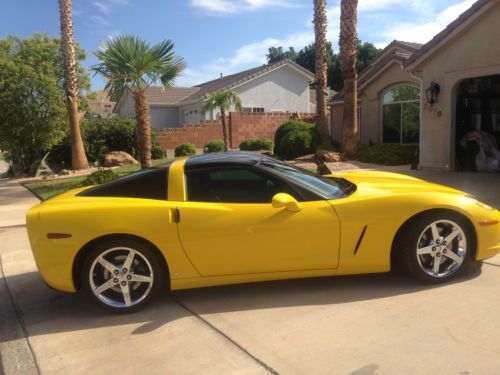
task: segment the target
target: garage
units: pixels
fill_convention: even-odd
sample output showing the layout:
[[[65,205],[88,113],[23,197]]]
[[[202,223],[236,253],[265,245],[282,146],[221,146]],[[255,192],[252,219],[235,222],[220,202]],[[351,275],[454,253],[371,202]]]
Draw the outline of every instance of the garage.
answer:
[[[498,146],[500,142],[500,75],[492,75],[465,79],[457,85],[456,113],[455,152],[456,158],[455,163],[455,171],[499,171],[500,153]]]

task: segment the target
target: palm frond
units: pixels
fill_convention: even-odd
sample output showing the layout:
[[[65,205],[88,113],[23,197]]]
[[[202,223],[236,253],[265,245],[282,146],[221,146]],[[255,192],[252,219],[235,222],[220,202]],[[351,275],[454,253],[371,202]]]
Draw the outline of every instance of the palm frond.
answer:
[[[175,79],[184,67],[184,61],[173,53],[173,43],[169,40],[165,40],[152,47],[148,42],[136,36],[128,35],[121,35],[105,42],[101,45],[99,50],[94,53],[100,63],[92,65],[92,70],[103,77],[110,89],[117,95],[122,95],[126,87],[136,92],[154,84],[160,84],[166,87],[171,87]]]
[[[228,91],[219,91],[211,93],[207,95],[203,106],[204,110],[210,110],[214,109],[219,108],[223,109],[227,111],[233,106],[234,106],[236,110],[241,111],[242,109],[241,99],[239,97],[237,92],[230,90]]]

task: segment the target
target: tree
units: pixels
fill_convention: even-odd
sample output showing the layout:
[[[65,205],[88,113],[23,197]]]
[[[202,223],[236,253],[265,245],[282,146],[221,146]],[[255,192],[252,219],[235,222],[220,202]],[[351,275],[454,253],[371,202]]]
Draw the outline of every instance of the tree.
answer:
[[[372,44],[367,42],[362,43],[359,39],[358,42],[357,49],[356,68],[358,73],[368,66],[369,64],[374,58],[381,50],[376,47]]]
[[[357,8],[358,0],[341,0],[340,32],[339,43],[340,50],[339,59],[340,67],[344,83],[344,103],[342,149],[349,158],[357,154],[359,139],[359,132],[357,110],[357,77],[356,64],[357,46],[358,42],[356,29],[357,25]]]
[[[288,56],[280,55],[280,51],[285,54],[282,47],[272,47],[268,49],[270,53],[266,55],[269,63],[285,58],[289,58],[298,64],[314,73],[316,64],[315,53],[315,44],[311,43],[297,52],[295,59],[292,55]],[[333,51],[331,42],[327,42],[328,66],[328,86],[337,92],[343,88],[343,80],[340,72],[339,55],[333,52]],[[358,73],[365,68],[380,51],[380,49],[376,48],[372,43],[358,41],[358,52],[356,65],[356,69]]]
[[[241,111],[242,109],[241,101],[236,91],[218,91],[207,95],[204,105],[204,110],[208,111],[216,109],[220,109],[221,118],[223,134],[224,142],[224,151],[228,151],[229,147],[229,132],[227,128],[226,119],[226,114],[233,106],[236,110]]]
[[[327,101],[328,96],[327,83],[327,76],[328,58],[326,33],[327,25],[326,0],[314,0],[314,15],[315,43],[315,78],[316,100],[316,119],[318,131],[322,144],[327,146],[331,144],[328,128]]]
[[[182,59],[176,56],[173,51],[174,45],[172,41],[165,40],[153,46],[138,37],[127,35],[121,35],[104,43],[101,49],[94,54],[100,62],[92,67],[95,72],[101,74],[106,81],[105,89],[108,90],[111,100],[118,101],[126,90],[130,90],[134,98],[137,127],[137,138],[140,162],[143,169],[151,166],[151,139],[149,107],[145,93],[146,88],[154,84],[160,84],[165,88],[171,87],[179,73],[184,69],[185,65]]]
[[[65,93],[63,75],[63,60],[60,39],[37,34],[32,37],[22,39],[12,36],[0,41],[0,149],[7,152],[7,157],[12,161],[16,173],[24,173],[33,172],[43,156],[47,152],[65,136],[68,130],[68,114],[65,102]],[[90,85],[88,76],[78,63],[86,58],[83,50],[76,46],[78,84],[81,89],[88,89]]]
[[[268,54],[266,55],[268,63],[271,64],[285,59],[289,59],[293,61],[295,61],[297,57],[297,53],[293,47],[289,47],[288,51],[283,51],[283,47],[279,46],[281,47],[270,47],[268,50]]]
[[[78,104],[78,88],[77,67],[75,51],[75,45],[73,39],[73,32],[72,17],[71,0],[59,0],[60,24],[61,31],[62,49],[64,60],[64,70],[66,97],[70,126],[71,145],[72,155],[72,168],[76,170],[88,169],[88,162],[85,153],[80,130]]]

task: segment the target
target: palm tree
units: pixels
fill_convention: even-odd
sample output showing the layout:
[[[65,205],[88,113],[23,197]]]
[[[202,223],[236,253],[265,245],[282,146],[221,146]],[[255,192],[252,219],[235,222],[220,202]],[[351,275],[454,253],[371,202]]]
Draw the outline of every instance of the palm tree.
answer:
[[[65,87],[70,126],[71,153],[72,155],[72,168],[76,170],[87,169],[88,164],[81,136],[79,121],[78,106],[78,83],[76,67],[75,48],[73,37],[72,12],[71,0],[59,0],[60,23],[62,44],[62,49],[64,61],[64,69]]]
[[[183,60],[175,55],[173,51],[174,43],[169,40],[164,40],[153,46],[138,37],[127,35],[122,35],[110,40],[106,41],[95,55],[100,62],[92,67],[95,72],[101,74],[106,82],[105,88],[109,93],[111,99],[117,101],[126,90],[130,90],[134,98],[137,128],[137,139],[141,168],[147,168],[151,166],[151,123],[145,91],[148,87],[154,84],[160,84],[165,88],[172,87],[173,83],[178,75],[185,67]]]
[[[339,41],[340,51],[339,59],[340,67],[344,82],[344,103],[343,126],[343,135],[342,144],[343,152],[349,157],[353,156],[358,152],[359,132],[359,128],[357,112],[357,75],[356,66],[357,44],[358,43],[356,30],[357,22],[357,8],[358,0],[341,0],[340,33]]]
[[[316,99],[316,111],[317,125],[322,144],[327,145],[331,145],[328,128],[327,105],[327,99],[328,95],[327,86],[327,78],[328,58],[326,32],[327,25],[326,0],[314,0],[314,18],[315,40],[315,56],[316,54],[315,71]]]
[[[229,133],[227,128],[226,119],[226,113],[233,105],[236,110],[241,111],[242,109],[241,101],[238,95],[235,91],[229,91],[218,91],[207,95],[206,100],[204,106],[204,110],[208,111],[213,110],[219,108],[221,117],[222,126],[224,142],[224,150],[228,152],[229,146]]]

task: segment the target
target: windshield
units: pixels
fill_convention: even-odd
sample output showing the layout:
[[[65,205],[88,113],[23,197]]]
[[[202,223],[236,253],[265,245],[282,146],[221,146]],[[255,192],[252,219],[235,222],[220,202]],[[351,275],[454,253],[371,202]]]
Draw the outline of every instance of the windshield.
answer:
[[[293,182],[328,199],[334,199],[344,197],[350,194],[356,190],[356,186],[345,179],[339,178],[330,178],[322,177],[314,173],[302,168],[291,166],[286,163],[262,161],[260,164],[261,167],[270,169],[285,179]]]

